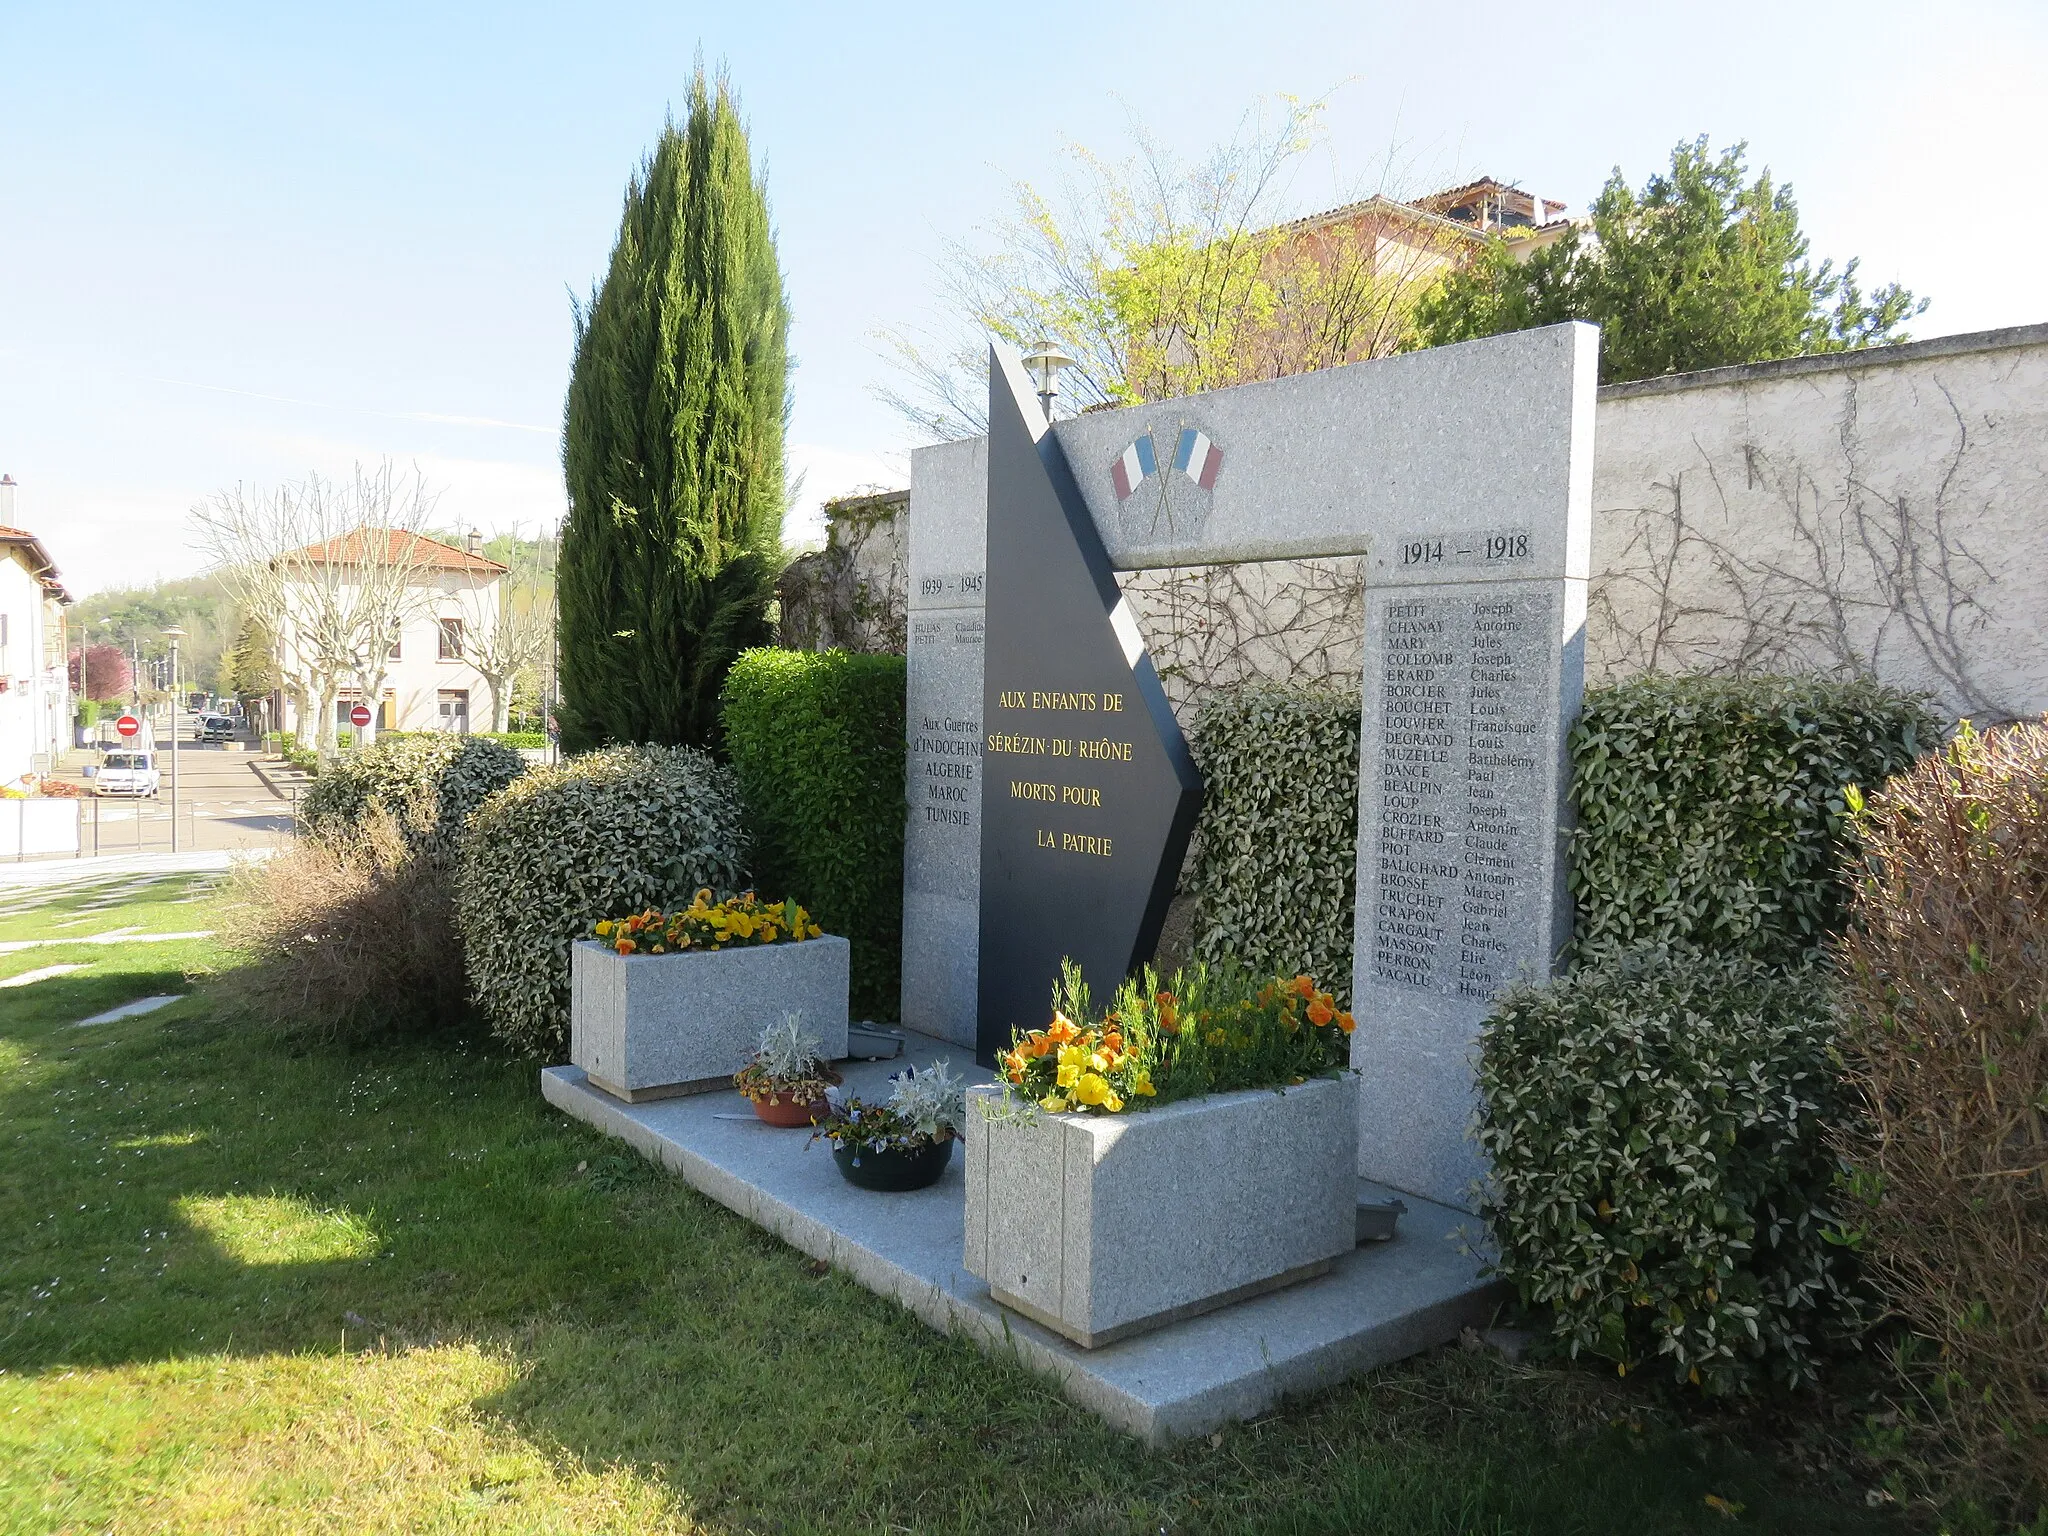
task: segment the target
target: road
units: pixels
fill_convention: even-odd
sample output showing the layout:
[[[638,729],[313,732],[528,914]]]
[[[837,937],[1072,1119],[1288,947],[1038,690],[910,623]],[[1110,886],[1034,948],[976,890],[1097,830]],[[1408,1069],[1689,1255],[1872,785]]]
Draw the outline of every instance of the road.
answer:
[[[274,846],[293,832],[292,807],[266,787],[251,765],[252,753],[188,741],[179,743],[176,804],[177,846],[182,851],[232,850]],[[172,794],[170,751],[161,748],[157,757],[163,780],[160,796],[155,801],[92,797],[82,806],[81,839],[85,856],[160,851],[171,848]],[[97,754],[80,752],[62,778],[89,785],[79,769],[88,761],[97,761]]]

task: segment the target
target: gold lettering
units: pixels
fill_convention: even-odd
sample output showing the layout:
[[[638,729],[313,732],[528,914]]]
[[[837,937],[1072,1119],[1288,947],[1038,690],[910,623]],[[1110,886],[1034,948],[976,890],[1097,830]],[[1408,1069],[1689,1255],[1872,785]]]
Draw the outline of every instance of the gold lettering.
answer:
[[[1100,791],[1092,787],[1067,785],[1060,787],[1060,798],[1062,803],[1068,805],[1100,808],[1101,804]]]
[[[1012,797],[1035,801],[1051,801],[1058,798],[1058,785],[1027,781],[1011,781],[1010,788]]]
[[[1061,833],[1061,851],[1105,858],[1112,857],[1112,838],[1070,833]]]
[[[1133,750],[1131,742],[1100,740],[1079,742],[1077,755],[1084,759],[1129,762],[1133,760]]]

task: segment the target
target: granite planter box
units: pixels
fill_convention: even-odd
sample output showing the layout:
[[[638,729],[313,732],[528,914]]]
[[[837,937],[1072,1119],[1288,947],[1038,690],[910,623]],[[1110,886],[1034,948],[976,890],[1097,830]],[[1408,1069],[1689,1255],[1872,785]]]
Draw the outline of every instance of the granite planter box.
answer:
[[[998,1087],[971,1088],[967,1115],[965,1269],[986,1282],[997,1302],[1090,1349],[1319,1274],[1356,1245],[1357,1087],[1349,1074],[1286,1088],[1221,1094],[1118,1115],[1030,1114],[1004,1107]]]
[[[844,937],[828,935],[803,941],[708,951],[622,956],[597,941],[578,941],[572,952],[571,1059],[599,1089],[630,1103],[731,1087],[733,1076],[751,1056],[762,1027],[793,1011],[822,1039],[826,1059],[846,1058],[849,1015],[849,943]]]

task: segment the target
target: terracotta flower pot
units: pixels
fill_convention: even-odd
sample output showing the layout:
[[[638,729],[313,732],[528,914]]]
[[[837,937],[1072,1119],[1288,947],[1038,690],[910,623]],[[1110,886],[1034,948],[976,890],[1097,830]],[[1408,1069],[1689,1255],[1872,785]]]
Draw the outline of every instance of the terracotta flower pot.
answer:
[[[763,1123],[780,1128],[808,1128],[827,1111],[829,1101],[821,1091],[816,1097],[799,1101],[794,1099],[787,1093],[775,1094],[772,1099],[757,1099],[752,1101],[755,1114]]]

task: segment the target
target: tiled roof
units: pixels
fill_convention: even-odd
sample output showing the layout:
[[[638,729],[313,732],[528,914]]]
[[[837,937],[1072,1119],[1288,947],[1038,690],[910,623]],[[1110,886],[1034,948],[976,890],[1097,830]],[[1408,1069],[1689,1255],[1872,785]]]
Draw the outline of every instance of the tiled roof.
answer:
[[[31,574],[51,597],[63,604],[69,604],[74,600],[58,579],[59,573],[45,548],[36,536],[24,530],[0,525],[0,544],[20,549],[28,555]]]
[[[505,573],[509,567],[438,540],[404,530],[359,530],[306,547],[297,555],[309,563],[346,565],[388,564],[423,570],[450,570],[473,574],[492,575]]]

